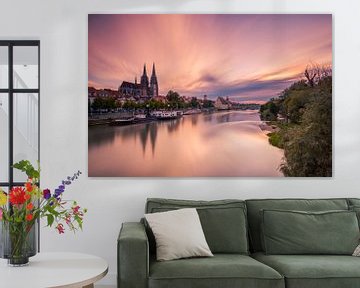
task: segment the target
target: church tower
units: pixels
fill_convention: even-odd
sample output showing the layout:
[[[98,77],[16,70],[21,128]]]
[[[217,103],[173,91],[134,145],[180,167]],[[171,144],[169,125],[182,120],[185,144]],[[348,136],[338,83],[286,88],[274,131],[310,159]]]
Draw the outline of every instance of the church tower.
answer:
[[[147,97],[148,96],[149,84],[149,80],[146,71],[146,66],[144,63],[143,74],[141,77],[141,83],[140,81],[141,89],[141,94],[143,97]]]
[[[150,93],[151,97],[157,97],[158,95],[158,85],[157,78],[155,70],[155,64],[153,63],[152,73],[150,83]]]

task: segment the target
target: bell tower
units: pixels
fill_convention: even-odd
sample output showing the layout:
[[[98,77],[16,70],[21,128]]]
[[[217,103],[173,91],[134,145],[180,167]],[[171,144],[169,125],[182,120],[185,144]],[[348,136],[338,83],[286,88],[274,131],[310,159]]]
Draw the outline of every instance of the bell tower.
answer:
[[[149,79],[147,75],[146,68],[146,64],[144,64],[143,73],[142,77],[141,75],[141,83],[140,81],[141,88],[141,95],[144,97],[148,96],[149,84]]]
[[[158,83],[156,74],[155,69],[155,63],[153,63],[152,73],[150,83],[150,93],[151,97],[157,97],[158,95]]]

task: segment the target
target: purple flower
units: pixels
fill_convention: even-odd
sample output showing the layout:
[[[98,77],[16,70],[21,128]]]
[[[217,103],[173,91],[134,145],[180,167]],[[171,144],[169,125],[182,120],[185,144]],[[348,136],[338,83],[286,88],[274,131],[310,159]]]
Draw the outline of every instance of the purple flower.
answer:
[[[78,179],[78,177],[81,173],[82,175],[81,171],[77,171],[79,172],[74,173],[73,177],[69,176],[65,179],[67,180],[62,180],[61,184],[59,185],[57,189],[55,189],[54,193],[54,197],[59,200],[60,196],[65,190],[67,185],[70,185],[74,180]]]
[[[51,193],[49,189],[44,189],[43,192],[43,197],[47,200],[51,197]]]
[[[55,189],[54,196],[56,198],[57,198],[65,191],[60,189],[59,189]]]

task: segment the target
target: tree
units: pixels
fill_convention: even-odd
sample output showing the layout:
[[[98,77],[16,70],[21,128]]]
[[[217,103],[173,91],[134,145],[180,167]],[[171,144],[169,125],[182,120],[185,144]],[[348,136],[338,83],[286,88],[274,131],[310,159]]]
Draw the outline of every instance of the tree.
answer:
[[[103,100],[102,97],[96,97],[93,102],[92,104],[92,108],[95,110],[105,109],[105,105]]]
[[[317,68],[315,67],[308,66],[305,70],[304,75],[307,80],[307,81],[311,88],[312,87],[315,85],[315,80],[317,76]]]
[[[313,87],[321,81],[321,79],[332,76],[332,67],[331,65],[327,65],[311,64],[306,67],[304,74],[305,77],[309,86]]]
[[[99,97],[101,96],[94,98],[94,102],[93,102],[91,107],[95,110],[105,109],[108,110],[114,109],[117,107],[116,98],[114,97],[108,96],[110,97]]]
[[[301,121],[302,113],[303,115],[305,109],[305,105],[311,100],[307,90],[295,90],[290,92],[288,97],[284,100],[283,106],[283,110],[288,119],[293,123],[298,123]]]
[[[327,177],[332,175],[332,97],[331,90],[332,83],[331,76],[321,80],[311,91],[312,93],[311,101],[306,104],[304,111],[301,117],[301,124],[292,126],[283,132],[284,138],[284,154],[286,161],[281,165],[281,169],[285,176],[316,177]]]
[[[214,106],[214,105],[213,101],[209,100],[204,100],[203,104],[203,108],[213,108]]]
[[[133,110],[137,108],[137,104],[134,101],[130,100],[126,100],[124,104],[123,105],[123,109],[129,110]]]
[[[173,109],[183,108],[185,107],[185,103],[184,101],[177,92],[170,90],[167,94],[166,98],[169,106]]]
[[[171,90],[167,93],[167,94],[166,98],[168,102],[178,102],[180,99],[180,95],[178,93]]]
[[[277,119],[277,115],[279,111],[279,105],[277,100],[275,99],[271,99],[270,101],[265,104],[260,106],[260,116],[262,120],[269,121],[274,121]]]
[[[197,98],[196,97],[192,97],[190,102],[190,106],[193,108],[197,108],[201,105],[200,104]]]
[[[262,120],[276,120],[276,113],[278,113],[288,120],[286,123],[278,123],[279,132],[269,134],[269,142],[274,145],[284,149],[284,160],[280,168],[285,176],[311,177],[324,177],[332,175],[332,71],[331,66],[309,65],[304,72],[305,79],[296,82],[281,92],[278,98],[272,99],[260,107],[260,115]]]

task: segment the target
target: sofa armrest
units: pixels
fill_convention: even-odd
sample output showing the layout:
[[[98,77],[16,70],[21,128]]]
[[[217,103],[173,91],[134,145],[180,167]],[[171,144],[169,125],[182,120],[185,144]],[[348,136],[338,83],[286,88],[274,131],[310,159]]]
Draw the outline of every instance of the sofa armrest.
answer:
[[[123,223],[119,235],[117,244],[118,260],[117,258],[118,288],[146,288],[148,285],[149,263],[149,247],[148,240],[144,225],[140,223]]]

